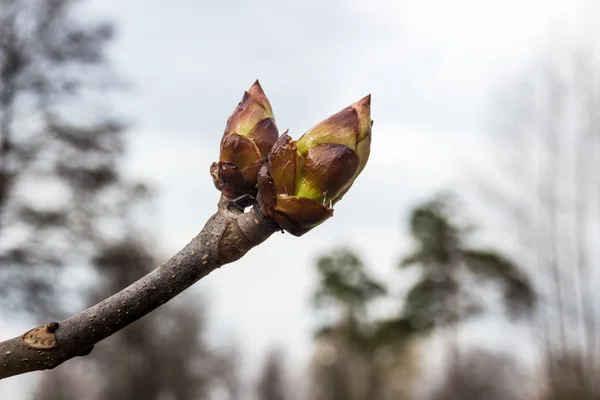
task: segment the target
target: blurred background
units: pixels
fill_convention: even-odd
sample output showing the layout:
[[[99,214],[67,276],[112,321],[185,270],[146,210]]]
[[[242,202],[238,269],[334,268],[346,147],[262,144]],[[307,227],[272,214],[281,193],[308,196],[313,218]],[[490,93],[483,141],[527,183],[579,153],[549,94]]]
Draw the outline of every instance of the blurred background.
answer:
[[[218,197],[207,170],[216,158],[226,119],[257,77],[272,103],[279,129],[297,138],[319,121],[372,92],[373,141],[370,162],[331,220],[301,238],[277,234],[236,263],[217,270],[170,303],[96,346],[90,356],[73,360],[52,371],[38,372],[0,381],[1,398],[22,400],[229,399],[285,400],[600,399],[600,299],[596,291],[600,278],[600,67],[598,56],[600,3],[595,0],[373,0],[215,2],[182,0],[164,2],[105,0],[0,0],[0,335],[13,338],[34,325],[71,315],[125,287],[187,244],[215,210]]]

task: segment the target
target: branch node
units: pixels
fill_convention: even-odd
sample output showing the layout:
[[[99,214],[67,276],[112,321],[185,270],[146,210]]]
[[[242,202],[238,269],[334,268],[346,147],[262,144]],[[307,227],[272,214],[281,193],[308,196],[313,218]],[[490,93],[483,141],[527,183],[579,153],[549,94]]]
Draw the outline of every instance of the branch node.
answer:
[[[50,350],[56,348],[58,344],[54,333],[58,327],[58,323],[54,322],[44,326],[39,326],[25,333],[21,338],[21,344],[26,347],[39,350]]]

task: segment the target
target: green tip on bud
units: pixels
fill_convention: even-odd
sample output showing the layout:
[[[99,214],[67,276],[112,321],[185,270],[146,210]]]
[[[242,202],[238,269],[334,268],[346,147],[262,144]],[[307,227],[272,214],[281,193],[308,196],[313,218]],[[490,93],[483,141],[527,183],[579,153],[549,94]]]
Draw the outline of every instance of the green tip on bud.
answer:
[[[333,215],[333,206],[347,192],[367,163],[370,151],[372,121],[370,117],[370,103],[371,99],[369,95],[316,125],[303,135],[298,141],[294,141],[286,132],[276,141],[269,154],[268,161],[261,169],[258,178],[258,199],[261,210],[289,233],[300,236],[317,226]]]
[[[257,79],[249,90],[245,92],[241,101],[227,121],[226,128],[221,143],[219,162],[215,163],[211,166],[211,172],[215,186],[227,197],[234,198],[247,194],[255,196],[256,192],[257,176],[261,166],[279,135],[271,105]]]

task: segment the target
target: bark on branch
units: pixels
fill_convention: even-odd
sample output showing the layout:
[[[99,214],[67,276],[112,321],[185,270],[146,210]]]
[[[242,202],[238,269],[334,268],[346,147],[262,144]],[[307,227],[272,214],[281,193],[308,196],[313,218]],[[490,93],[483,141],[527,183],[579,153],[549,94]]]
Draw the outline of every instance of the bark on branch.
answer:
[[[218,211],[209,219],[200,233],[184,248],[157,268],[125,289],[92,307],[58,323],[54,322],[33,329],[19,336],[0,343],[0,379],[37,370],[51,369],[72,358],[89,354],[94,345],[159,307],[220,266],[237,260],[253,247],[261,243],[280,228],[253,208],[245,213],[234,206],[223,196],[218,205]]]

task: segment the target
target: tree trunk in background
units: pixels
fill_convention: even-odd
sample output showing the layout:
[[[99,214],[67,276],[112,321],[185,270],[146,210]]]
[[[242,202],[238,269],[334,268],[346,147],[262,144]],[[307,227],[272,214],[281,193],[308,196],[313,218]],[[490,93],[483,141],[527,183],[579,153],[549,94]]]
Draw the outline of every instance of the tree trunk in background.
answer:
[[[291,396],[289,394],[290,388],[286,382],[283,355],[279,350],[272,350],[267,356],[265,361],[258,381],[256,398],[259,400],[289,400]]]

